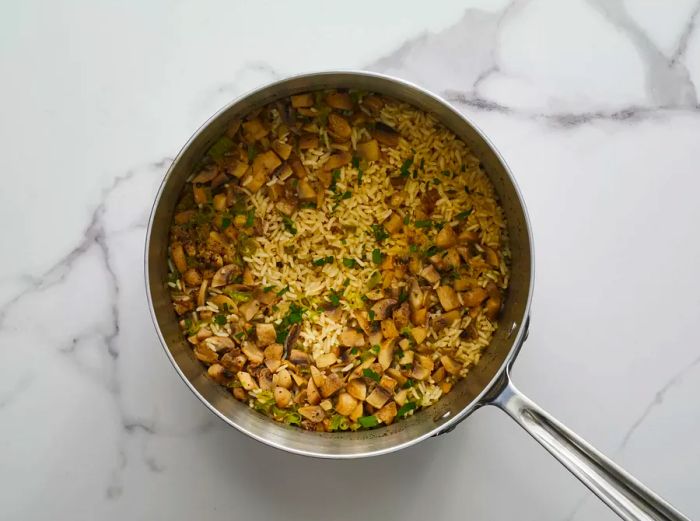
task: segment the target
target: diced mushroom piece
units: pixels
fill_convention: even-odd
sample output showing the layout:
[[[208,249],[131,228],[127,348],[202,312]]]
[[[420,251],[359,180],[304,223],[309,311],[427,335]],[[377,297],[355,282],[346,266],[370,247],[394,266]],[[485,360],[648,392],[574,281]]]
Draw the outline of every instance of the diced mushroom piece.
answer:
[[[491,266],[496,268],[500,266],[500,260],[497,252],[491,248],[487,246],[484,247],[484,252],[487,263]]]
[[[317,405],[321,400],[321,396],[315,383],[313,379],[309,379],[306,390],[307,394],[307,401],[312,405]]]
[[[242,315],[246,322],[249,322],[257,313],[259,311],[260,305],[258,301],[252,298],[250,301],[244,303],[239,306],[239,311]]]
[[[390,425],[394,420],[397,414],[397,409],[396,404],[393,400],[385,405],[378,411],[374,415],[382,422],[387,425]]]
[[[407,399],[408,390],[404,389],[403,389],[394,394],[394,401],[400,406],[404,405],[406,403]]]
[[[451,311],[440,315],[433,318],[432,323],[433,328],[436,332],[440,332],[447,327],[451,326],[455,321],[459,320],[460,316],[460,310],[453,310]]]
[[[295,95],[291,96],[291,103],[292,107],[296,108],[305,107],[310,107],[314,105],[314,99],[312,93],[305,93],[303,94]]]
[[[181,273],[186,272],[188,268],[184,251],[182,244],[178,242],[174,242],[171,247],[171,256],[174,264],[177,270]]]
[[[243,401],[247,400],[248,395],[246,391],[241,387],[234,387],[232,391],[235,398],[241,401]]]
[[[332,373],[327,376],[321,388],[321,393],[324,398],[328,398],[337,391],[343,386],[343,381],[336,373]]]
[[[378,113],[382,109],[384,105],[384,101],[380,97],[376,95],[366,95],[362,100],[362,105],[366,108],[373,113]]]
[[[394,147],[398,146],[399,142],[400,134],[393,128],[381,122],[377,122],[374,129],[370,132],[373,138],[380,142],[381,144],[389,146]]]
[[[332,135],[342,141],[348,140],[352,133],[352,128],[346,119],[335,113],[329,113],[327,121],[328,129]]]
[[[270,173],[280,165],[281,161],[277,155],[271,149],[256,156],[252,165],[241,182],[241,186],[254,193],[258,191],[267,181]]]
[[[201,274],[195,268],[190,268],[185,271],[183,275],[183,279],[188,286],[197,286],[201,284],[202,280]]]
[[[383,335],[380,327],[377,331],[374,331],[368,335],[369,344],[372,345],[377,345],[381,343],[383,339]]]
[[[209,348],[218,353],[219,352],[235,348],[235,345],[230,337],[215,336],[210,337],[203,341]]]
[[[451,286],[439,286],[436,291],[441,305],[445,311],[450,311],[457,308],[461,305],[457,294]]]
[[[221,359],[221,363],[226,369],[234,374],[243,369],[244,366],[247,361],[246,357],[241,354],[239,350],[227,352]]]
[[[193,190],[194,202],[198,205],[202,205],[206,203],[208,198],[207,190],[203,187],[199,185],[194,185]]]
[[[295,384],[301,388],[302,387],[307,384],[307,379],[302,376],[301,374],[297,374],[296,372],[290,372],[290,374]]]
[[[349,163],[352,159],[352,155],[348,152],[340,152],[330,156],[329,158],[323,166],[324,170],[330,171],[341,167]]]
[[[339,338],[341,345],[352,347],[364,347],[366,343],[364,335],[360,332],[355,329],[351,328],[346,328],[341,334]]]
[[[410,321],[410,307],[408,302],[404,302],[403,304],[394,310],[393,315],[393,319],[396,327],[400,330],[409,325]]]
[[[427,329],[424,327],[413,327],[411,330],[411,334],[416,344],[419,344],[423,342],[427,336]]]
[[[357,406],[355,408],[351,413],[349,416],[350,420],[356,421],[361,417],[363,416],[364,410],[363,404],[362,402],[358,402]]]
[[[421,309],[414,310],[411,315],[411,320],[414,325],[419,326],[425,325],[427,322],[427,308],[419,308]]]
[[[251,143],[261,139],[267,135],[269,131],[262,123],[258,117],[242,123],[243,131],[243,137],[247,142]]]
[[[357,152],[360,157],[369,161],[374,161],[380,159],[380,153],[378,141],[375,138],[366,142],[357,144],[356,148]]]
[[[221,193],[216,195],[213,198],[213,206],[215,210],[219,212],[223,212],[226,208],[226,194]]]
[[[245,354],[249,361],[251,365],[258,365],[264,362],[264,355],[263,351],[258,348],[253,342],[247,342],[243,345],[242,350],[243,354]]]
[[[443,355],[440,359],[442,365],[447,372],[453,375],[459,375],[462,368],[462,366],[456,362],[448,355]]]
[[[298,185],[297,190],[299,199],[303,201],[316,201],[316,192],[308,181],[307,179],[300,179]]]
[[[314,423],[320,423],[325,417],[323,409],[319,406],[315,405],[305,406],[298,409],[299,414],[310,421]]]
[[[275,399],[276,405],[281,408],[287,408],[292,402],[292,395],[290,391],[286,388],[280,386],[276,386],[273,393]]]
[[[315,365],[311,365],[310,370],[312,378],[317,387],[321,387],[325,381],[325,374],[319,370]]]
[[[285,198],[286,199],[281,199],[275,204],[276,209],[288,217],[289,217],[295,212],[297,207],[295,202]]]
[[[274,325],[270,324],[259,323],[255,325],[258,344],[262,347],[268,346],[276,341],[276,333]],[[281,356],[281,349],[280,354]]]
[[[210,364],[218,361],[218,354],[204,343],[197,345],[194,349],[194,354],[197,359],[205,363]]]
[[[408,289],[409,289],[408,296],[408,301],[412,310],[414,311],[419,308],[423,307],[424,301],[424,294],[415,278],[411,278],[409,282]]]
[[[249,167],[249,164],[245,161],[237,161],[233,167],[229,167],[228,171],[234,178],[240,179],[245,174]]]
[[[237,372],[237,376],[243,388],[248,391],[251,391],[259,387],[253,378],[249,373],[242,371]]]
[[[445,368],[441,366],[436,370],[433,373],[431,377],[432,379],[435,383],[439,383],[443,381],[446,375],[446,373]]]
[[[284,160],[288,159],[292,151],[292,146],[280,140],[276,140],[271,143],[272,149]]]
[[[386,371],[386,375],[387,374],[397,381],[398,386],[402,386],[407,382],[407,378],[403,375],[399,369],[394,368],[390,368]]]
[[[374,320],[383,320],[389,317],[393,312],[393,310],[398,303],[397,299],[388,298],[377,301],[372,307],[371,310],[374,314]]]
[[[282,368],[273,376],[273,380],[276,384],[278,386],[288,389],[292,388],[292,378],[290,372],[286,368]]]
[[[325,400],[324,400],[318,405],[325,411],[329,411],[333,409],[333,405],[331,401],[327,399]]]
[[[444,265],[456,269],[461,265],[461,259],[459,254],[455,248],[449,248],[445,253],[442,260]]]
[[[222,286],[227,285],[234,275],[238,274],[240,272],[240,268],[234,264],[229,264],[219,268],[212,278],[211,283],[211,287],[214,288]]]
[[[316,365],[319,369],[323,369],[331,366],[337,362],[337,356],[332,352],[320,355],[315,359]]]
[[[271,343],[264,349],[264,358],[267,360],[281,360],[283,352],[283,346],[278,343]]]
[[[435,240],[436,246],[446,249],[456,245],[457,241],[457,236],[453,229],[450,225],[445,225],[440,231],[437,235]]]
[[[403,354],[399,360],[399,364],[402,365],[408,365],[413,364],[415,353],[413,350],[404,350]]]
[[[477,282],[473,279],[462,277],[463,278],[456,279],[453,283],[453,287],[456,291],[460,292],[468,290],[472,288],[477,287]]]
[[[424,367],[419,364],[415,364],[411,374],[411,378],[421,381],[427,379],[430,375],[430,371]]]
[[[500,297],[490,297],[486,302],[484,310],[486,317],[490,320],[494,321],[497,317],[501,307],[501,301]]]
[[[443,394],[445,394],[449,393],[452,388],[453,384],[446,380],[440,383],[440,388]]]
[[[360,378],[349,380],[346,386],[346,390],[350,395],[358,400],[363,401],[366,399],[367,391],[365,382]]]
[[[462,299],[464,306],[471,307],[479,306],[488,296],[488,294],[482,287],[476,287],[472,289],[461,294]]]
[[[308,174],[306,168],[301,161],[296,155],[292,155],[289,163],[293,171],[295,176],[300,179],[305,178]]]
[[[265,359],[264,363],[267,368],[272,372],[276,372],[281,365],[282,364],[281,360],[279,360]]]
[[[217,176],[219,172],[218,167],[211,165],[213,166],[206,167],[202,170],[190,181],[194,184],[205,184],[211,181]]]
[[[258,373],[258,383],[261,390],[265,391],[273,389],[273,384],[271,371],[263,367]]]
[[[391,392],[394,390],[397,384],[397,381],[389,376],[383,374],[380,380],[379,385],[385,389]]]
[[[394,322],[392,319],[386,319],[381,321],[381,330],[384,338],[391,339],[395,338],[399,336],[399,331],[398,331]]]
[[[367,397],[366,402],[377,409],[380,409],[391,397],[391,393],[378,385]]]
[[[350,415],[357,405],[358,401],[352,396],[348,392],[343,392],[339,394],[337,403],[335,409],[337,413],[346,416]]]
[[[430,356],[426,354],[417,354],[416,357],[418,364],[427,369],[431,374],[434,369],[434,362]]]
[[[327,95],[325,99],[327,105],[334,109],[343,110],[353,110],[353,103],[351,98],[349,94],[345,92],[332,92]]]
[[[393,211],[389,218],[383,223],[384,227],[390,234],[394,234],[398,233],[402,230],[403,226],[403,219],[400,215]]]
[[[437,271],[434,266],[430,265],[421,270],[420,275],[431,284],[437,283],[440,279],[440,275]]]
[[[310,361],[309,355],[302,351],[296,349],[292,349],[289,355],[289,361],[294,364],[299,365],[309,365]]]
[[[315,134],[305,134],[300,136],[298,140],[298,145],[300,150],[304,150],[314,148],[318,148],[319,144],[319,136]]]
[[[466,244],[480,241],[479,240],[479,236],[477,232],[472,230],[464,230],[460,232],[457,241],[461,244]]]
[[[389,368],[392,362],[395,343],[395,339],[389,339],[382,342],[378,356],[378,361],[382,369],[385,370]]]

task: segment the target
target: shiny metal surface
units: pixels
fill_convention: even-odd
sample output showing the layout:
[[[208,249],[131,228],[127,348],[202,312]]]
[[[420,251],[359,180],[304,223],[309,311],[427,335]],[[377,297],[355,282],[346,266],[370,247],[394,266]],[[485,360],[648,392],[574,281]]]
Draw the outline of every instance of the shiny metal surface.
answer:
[[[224,108],[201,127],[179,153],[166,175],[154,204],[147,234],[145,275],[151,313],[162,344],[175,369],[197,397],[225,422],[257,440],[276,448],[303,455],[330,458],[353,458],[380,455],[412,445],[430,436],[451,430],[481,405],[494,405],[503,409],[619,515],[624,519],[653,520],[687,519],[666,503],[517,391],[510,382],[508,371],[526,336],[534,273],[531,231],[524,203],[514,180],[502,158],[483,134],[470,122],[440,98],[410,83],[383,75],[365,72],[328,72],[296,76],[267,86],[248,94]],[[512,277],[496,335],[478,365],[445,397],[433,406],[393,425],[366,432],[322,433],[307,432],[272,421],[239,402],[208,378],[180,333],[170,302],[167,284],[167,256],[168,230],[179,193],[192,169],[209,147],[223,132],[230,121],[264,104],[299,92],[326,88],[351,88],[375,91],[410,103],[432,114],[470,146],[480,158],[498,194],[507,219],[512,251]]]

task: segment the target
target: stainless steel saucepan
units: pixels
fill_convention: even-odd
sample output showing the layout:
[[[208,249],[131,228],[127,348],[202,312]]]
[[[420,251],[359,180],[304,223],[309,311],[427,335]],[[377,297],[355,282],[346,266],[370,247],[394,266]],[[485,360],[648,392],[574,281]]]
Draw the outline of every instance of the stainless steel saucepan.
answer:
[[[526,338],[534,274],[531,230],[524,203],[514,180],[503,159],[484,135],[462,115],[440,98],[410,83],[383,75],[365,72],[324,72],[293,77],[261,88],[235,101],[216,114],[199,129],[180,152],[167,173],[155,200],[147,233],[145,273],[151,313],[161,341],[172,364],[193,393],[213,412],[230,425],[257,440],[276,448],[299,454],[327,458],[354,458],[379,455],[405,448],[429,437],[449,431],[483,405],[495,405],[510,416],[624,520],[681,520],[687,518],[518,391],[510,381],[509,370]],[[506,215],[512,251],[512,277],[496,334],[481,360],[450,393],[433,406],[397,423],[371,431],[332,433],[308,432],[270,420],[233,398],[230,393],[209,379],[180,332],[170,301],[167,283],[167,260],[168,232],[178,196],[193,168],[234,118],[243,116],[264,104],[304,91],[329,88],[349,88],[378,92],[412,104],[432,114],[471,147],[481,160],[497,192]]]

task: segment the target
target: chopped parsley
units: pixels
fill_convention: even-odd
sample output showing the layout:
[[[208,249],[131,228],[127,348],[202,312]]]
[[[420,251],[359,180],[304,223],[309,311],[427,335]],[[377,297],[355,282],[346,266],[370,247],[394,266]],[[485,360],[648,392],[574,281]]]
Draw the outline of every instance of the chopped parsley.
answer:
[[[222,314],[218,314],[214,316],[213,320],[217,325],[222,326],[226,324],[227,323],[227,319],[226,315]]]
[[[277,296],[280,297],[282,296],[290,290],[289,286],[288,285],[286,286],[276,293]]]
[[[223,159],[224,155],[233,147],[234,143],[229,137],[223,136],[214,143],[209,150],[208,154],[214,161],[219,162]]]
[[[359,353],[359,349],[357,347],[353,347],[350,351],[350,354],[353,355],[357,355]]]
[[[431,246],[425,250],[424,255],[427,257],[431,257],[435,255],[441,251],[442,250],[438,247],[434,245]]]
[[[360,160],[358,156],[353,156],[352,160],[352,164],[351,162],[353,168],[359,169]]]
[[[344,266],[348,268],[353,268],[357,266],[357,262],[355,259],[349,258],[344,258],[343,261],[342,260]]]
[[[413,387],[414,383],[412,379],[408,379],[401,387],[403,388],[401,389],[408,389],[412,387]]]
[[[414,223],[416,228],[429,228],[433,226],[434,224],[432,220],[418,220]]]
[[[315,266],[324,266],[322,265],[333,263],[335,259],[334,256],[325,256],[327,257],[322,257],[311,262]]]
[[[433,184],[437,185],[441,183],[440,179],[436,178],[433,178],[432,181]]]
[[[376,344],[370,348],[370,352],[375,353],[373,354],[378,354],[380,351],[380,346]]]
[[[223,231],[231,225],[231,219],[227,217],[223,217],[221,223],[221,227]]]
[[[410,218],[408,214],[406,215],[405,215],[403,219],[403,223],[404,225],[408,225],[410,221]]]
[[[423,158],[422,157],[419,165],[419,167],[422,171],[424,169],[424,165],[425,163]]]
[[[245,227],[252,227],[254,223],[255,214],[254,210],[250,210],[247,214],[247,215],[245,223]]]
[[[340,180],[341,172],[339,169],[334,169],[332,172],[332,179],[331,184],[329,188],[333,191],[335,192],[337,181]]]
[[[277,327],[277,343],[284,344],[289,334],[289,330],[293,325],[301,323],[305,309],[295,303],[292,303],[289,308],[288,312]]]
[[[389,237],[389,235],[386,231],[382,225],[378,224],[371,225],[372,232],[377,242],[381,242]]]
[[[383,256],[380,249],[376,248],[375,248],[372,253],[372,261],[376,264],[381,264],[382,260],[383,260]]]
[[[274,289],[274,286],[265,286],[263,289],[264,292],[267,293]]]
[[[411,411],[415,410],[417,406],[415,402],[407,402],[399,408],[397,412],[397,417],[400,418],[404,417],[405,415]]]
[[[457,214],[455,217],[460,220],[466,220],[469,216],[472,213],[473,209],[469,209],[469,210],[464,211]]]
[[[402,288],[399,295],[398,302],[400,305],[408,300],[408,292],[403,288]]]
[[[400,172],[401,177],[406,178],[409,176],[409,169],[413,163],[413,159],[408,159],[403,162],[403,163],[401,167]]]
[[[370,309],[368,312],[368,316],[370,321],[374,321],[375,317],[375,313],[374,311]]]
[[[361,426],[366,428],[373,427],[377,426],[379,423],[378,419],[373,415],[369,416],[360,417],[358,420]]]
[[[329,293],[328,300],[331,305],[335,307],[339,306],[340,302],[340,298],[342,297],[342,293],[333,290]]]
[[[257,151],[255,145],[249,145],[247,151],[248,161],[251,162],[253,161],[257,154]]]
[[[286,230],[293,235],[297,235],[297,229],[294,223],[288,216],[284,215],[283,214],[282,219],[283,223]]]
[[[370,369],[366,368],[364,369],[363,370],[363,376],[371,379],[377,382],[379,382],[381,379],[380,375]]]

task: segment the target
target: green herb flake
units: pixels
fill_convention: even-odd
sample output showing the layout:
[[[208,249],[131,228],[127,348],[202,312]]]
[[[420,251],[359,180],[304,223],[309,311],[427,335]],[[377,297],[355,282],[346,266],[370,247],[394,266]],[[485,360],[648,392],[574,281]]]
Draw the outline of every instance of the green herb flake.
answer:
[[[234,337],[240,340],[241,339],[245,337],[245,332],[243,331],[237,332],[239,333],[234,334]]]
[[[325,257],[322,257],[311,262],[315,266],[322,266],[328,264],[333,263],[335,259],[334,256],[329,256]]]
[[[341,171],[338,169],[334,169],[332,172],[332,179],[331,184],[329,188],[333,191],[335,192],[337,181],[339,181],[341,176]]]
[[[357,347],[353,347],[350,351],[350,354],[353,355],[357,355],[359,353],[359,349]]]
[[[357,156],[353,156],[352,160],[352,164],[351,162],[353,168],[358,169],[360,164],[360,158]]]
[[[375,317],[375,312],[373,310],[369,310],[368,312],[368,316],[370,321],[374,321]]]
[[[410,218],[408,214],[406,215],[405,215],[403,219],[403,223],[404,225],[408,225],[410,221]]]
[[[230,226],[231,224],[231,219],[227,217],[223,217],[221,223],[221,229],[224,230]]]
[[[358,422],[362,427],[369,428],[377,426],[379,423],[378,419],[373,415],[369,416],[359,417]]]
[[[245,227],[252,227],[254,223],[255,214],[255,210],[251,210],[247,213],[247,217],[245,223]]]
[[[401,177],[406,178],[409,176],[409,169],[413,163],[413,159],[406,159],[403,163],[401,167],[400,172]]]
[[[440,179],[436,178],[433,178],[432,181],[433,184],[438,185],[441,183]]]
[[[229,137],[223,136],[212,145],[208,152],[208,154],[214,161],[218,162],[222,161],[225,154],[233,147],[234,143]]]
[[[472,213],[473,209],[469,209],[469,210],[464,211],[457,214],[456,215],[455,217],[459,220],[466,220],[469,216]]]
[[[416,220],[414,224],[416,228],[431,228],[434,224],[435,223],[431,220]]]
[[[431,257],[435,255],[441,251],[442,250],[438,247],[434,245],[431,246],[425,250],[424,255],[427,257]]]
[[[397,412],[397,416],[398,418],[402,418],[408,413],[411,411],[415,410],[417,406],[415,402],[407,402],[399,408]]]
[[[342,260],[344,266],[348,268],[353,268],[357,266],[357,261],[354,259],[348,258],[344,258],[343,261]]]
[[[340,298],[342,297],[342,294],[334,290],[329,293],[328,300],[332,306],[336,307],[339,306],[340,302]]]
[[[399,295],[398,302],[400,305],[408,300],[408,292],[403,288],[402,288]]]
[[[381,379],[380,375],[370,369],[366,368],[364,369],[363,370],[363,376],[371,379],[377,382],[379,382]]]
[[[383,260],[383,256],[380,249],[376,248],[375,248],[372,253],[372,261],[376,264],[381,264],[382,260]]]
[[[409,379],[401,386],[403,390],[404,389],[408,389],[414,386],[414,381],[411,379]]]
[[[270,285],[272,286],[265,286],[263,289],[264,292],[267,293],[273,290],[274,288],[274,286]]]
[[[254,145],[249,145],[247,151],[248,162],[252,162],[255,157],[256,157],[257,153],[257,151],[255,145],[253,144]]]
[[[213,320],[217,325],[222,326],[226,324],[227,323],[227,319],[226,315],[222,314],[218,314],[214,316]]]
[[[372,232],[377,242],[381,242],[389,237],[389,235],[386,231],[382,225],[378,224],[371,225]]]
[[[380,350],[380,347],[377,343],[370,348],[371,353],[378,354]]]
[[[423,158],[422,157],[419,165],[419,169],[421,170],[424,170],[424,167],[425,163]]]
[[[412,253],[414,253],[418,251],[418,246],[414,244],[411,244],[409,247],[409,251]]]
[[[297,229],[293,221],[287,216],[283,215],[282,218],[284,226],[287,231],[293,235],[297,235]]]
[[[280,297],[282,296],[290,290],[289,286],[286,286],[276,293],[277,296]]]
[[[370,290],[374,289],[374,288],[380,284],[382,280],[382,276],[381,275],[378,271],[376,271],[371,274],[369,279],[367,283],[367,288]]]

